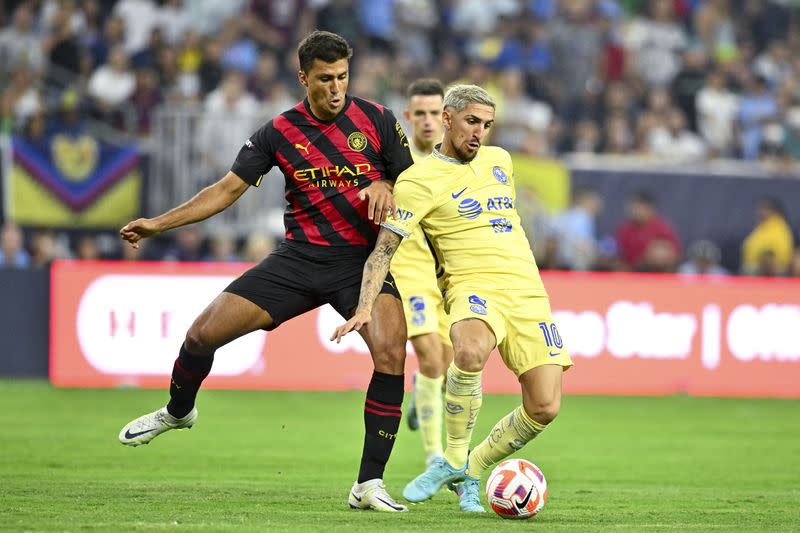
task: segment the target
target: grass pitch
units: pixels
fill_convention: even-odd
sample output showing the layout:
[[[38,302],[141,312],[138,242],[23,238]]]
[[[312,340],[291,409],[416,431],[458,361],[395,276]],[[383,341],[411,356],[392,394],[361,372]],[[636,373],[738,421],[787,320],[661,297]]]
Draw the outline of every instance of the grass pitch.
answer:
[[[133,449],[118,444],[117,433],[128,420],[165,404],[166,391],[116,390],[57,390],[40,381],[0,381],[0,529],[10,531],[386,531],[419,530],[460,532],[505,530],[592,531],[608,530],[637,531],[800,531],[800,402],[780,400],[701,399],[684,397],[565,397],[558,421],[519,455],[540,465],[549,481],[549,499],[542,513],[531,521],[507,522],[492,514],[468,517],[459,512],[455,496],[444,491],[427,503],[412,506],[409,513],[395,515],[349,510],[345,499],[356,474],[362,442],[362,393],[313,393],[202,391],[199,399],[200,419],[193,430],[167,433],[149,445]],[[424,468],[419,436],[407,430],[404,422],[385,478],[390,491],[399,498],[404,484]],[[520,401],[514,396],[486,396],[473,443]]]

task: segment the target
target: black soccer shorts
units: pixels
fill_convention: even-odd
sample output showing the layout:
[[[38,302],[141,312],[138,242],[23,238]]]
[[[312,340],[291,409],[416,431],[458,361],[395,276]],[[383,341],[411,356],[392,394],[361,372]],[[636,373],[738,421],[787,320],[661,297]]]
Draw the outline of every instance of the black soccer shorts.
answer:
[[[364,246],[342,247],[329,247],[287,240],[281,243],[269,256],[228,285],[225,291],[242,297],[254,303],[269,313],[273,320],[270,330],[288,320],[325,304],[330,304],[344,319],[350,319],[358,304],[364,265],[372,249]],[[401,299],[390,272],[380,291]]]

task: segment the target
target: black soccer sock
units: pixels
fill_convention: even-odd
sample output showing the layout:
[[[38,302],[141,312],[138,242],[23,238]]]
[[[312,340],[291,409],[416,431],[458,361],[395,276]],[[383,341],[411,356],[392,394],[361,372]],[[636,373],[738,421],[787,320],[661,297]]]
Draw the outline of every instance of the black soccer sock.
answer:
[[[168,413],[177,418],[183,418],[193,409],[198,391],[202,382],[210,372],[215,355],[203,356],[196,356],[189,353],[182,344],[178,357],[175,361],[173,368],[170,386],[170,400],[167,406]]]
[[[364,406],[365,436],[360,469],[358,479],[358,483],[377,478],[383,478],[386,463],[390,457],[400,423],[401,415],[401,408],[404,391],[404,375],[392,375],[374,371],[368,389]]]

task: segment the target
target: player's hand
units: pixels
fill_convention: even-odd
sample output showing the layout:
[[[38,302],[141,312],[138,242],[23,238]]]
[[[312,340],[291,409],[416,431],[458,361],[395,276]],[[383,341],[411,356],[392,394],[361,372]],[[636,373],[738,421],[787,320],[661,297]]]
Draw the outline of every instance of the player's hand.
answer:
[[[360,201],[368,200],[368,208],[367,212],[369,220],[375,221],[375,223],[379,224],[385,219],[388,212],[394,219],[396,206],[392,192],[393,188],[393,183],[387,180],[378,180],[362,190],[357,194]]]
[[[371,312],[365,311],[360,311],[357,309],[353,317],[344,324],[336,329],[330,339],[338,344],[340,343],[342,337],[348,333],[355,330],[358,331],[366,324],[370,322],[371,316]]]
[[[122,239],[132,244],[133,248],[139,248],[138,242],[142,239],[156,235],[161,232],[156,223],[151,219],[140,218],[125,225],[120,231],[120,235]]]

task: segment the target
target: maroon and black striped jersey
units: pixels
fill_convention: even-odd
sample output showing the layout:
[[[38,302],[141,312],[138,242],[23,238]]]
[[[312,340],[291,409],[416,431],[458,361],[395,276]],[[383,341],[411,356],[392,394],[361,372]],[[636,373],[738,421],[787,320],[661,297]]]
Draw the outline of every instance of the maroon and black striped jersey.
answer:
[[[357,199],[358,192],[377,180],[383,179],[394,180],[413,163],[407,139],[398,121],[389,109],[357,97],[347,96],[343,109],[332,121],[321,121],[312,114],[307,99],[270,121],[253,134],[240,151],[231,170],[252,186],[259,186],[262,176],[277,164],[285,177],[285,195],[287,203],[284,219],[287,239],[329,246],[374,245],[379,227],[367,218],[367,203]]]

